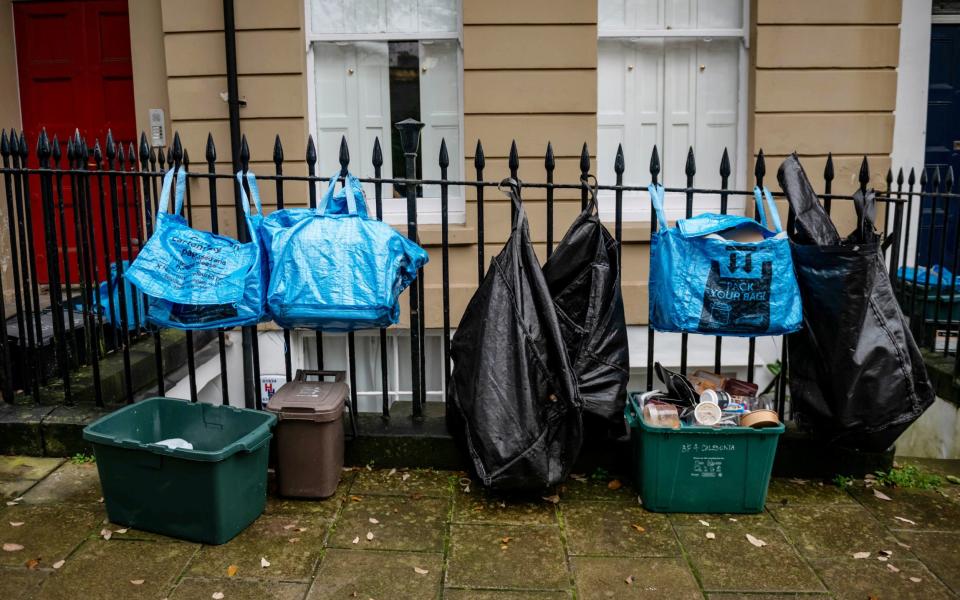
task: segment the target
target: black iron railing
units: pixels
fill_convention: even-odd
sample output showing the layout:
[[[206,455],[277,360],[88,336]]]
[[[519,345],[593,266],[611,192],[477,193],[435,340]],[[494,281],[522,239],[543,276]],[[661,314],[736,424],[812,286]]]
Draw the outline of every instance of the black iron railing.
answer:
[[[41,131],[32,152],[23,133],[3,131],[0,143],[8,231],[0,255],[10,264],[2,280],[0,320],[7,324],[8,343],[0,346],[5,401],[40,401],[45,386],[57,385],[66,404],[76,401],[70,387],[78,372],[91,372],[94,400],[99,406],[113,402],[101,387],[101,364],[112,357],[122,362],[122,400],[132,402],[142,386],[133,376],[131,349],[147,347],[152,353],[156,393],[163,394],[170,365],[165,365],[162,332],[151,328],[139,315],[122,282],[124,260],[132,260],[153,231],[160,181],[165,170],[191,167],[191,160],[178,135],[169,149],[149,147],[143,134],[138,145],[117,143],[108,131],[103,145],[75,133],[65,144]],[[437,158],[440,179],[382,178],[383,156],[378,139],[371,155],[374,177],[360,180],[372,186],[376,218],[384,219],[384,186],[395,185],[405,190],[407,214],[406,235],[418,238],[417,189],[424,185],[438,186],[440,193],[442,324],[442,392],[449,378],[450,303],[449,200],[452,187],[465,199],[467,189],[475,190],[477,281],[486,274],[484,191],[499,184],[502,176],[517,177],[521,163],[515,143],[509,151],[508,172],[492,174],[486,170],[483,146],[478,140],[473,160],[474,180],[448,180],[449,155],[444,141]],[[900,266],[922,262],[919,247],[911,262],[901,249],[917,238],[916,223],[907,223],[914,201],[948,202],[954,200],[952,171],[943,191],[937,171],[929,187],[923,175],[917,192],[912,172],[905,183],[901,170],[895,182],[890,171],[877,199],[887,207],[883,221],[884,234],[897,233],[885,256],[893,277]],[[427,399],[424,302],[424,273],[409,290],[410,416],[423,417]],[[226,333],[220,330],[215,335],[223,403],[239,393],[248,407],[260,408],[260,351],[256,329],[243,329],[243,381],[228,378]],[[753,191],[731,188],[731,163],[725,149],[718,167],[720,188],[697,187],[695,153],[691,147],[685,163],[685,187],[668,187],[666,191],[683,194],[685,216],[693,216],[695,198],[718,197],[720,212],[727,213],[732,198],[753,198]],[[544,182],[523,181],[523,187],[545,190],[546,252],[549,257],[555,244],[553,229],[556,190],[581,190],[581,204],[586,207],[588,192],[585,182],[592,169],[589,151],[584,143],[579,166],[582,181],[555,183],[555,155],[549,143],[543,159]],[[307,176],[284,174],[284,149],[277,135],[273,151],[274,173],[257,173],[259,180],[275,184],[277,209],[285,207],[285,186],[291,182],[307,182],[309,206],[316,207],[318,186],[326,180],[316,175],[318,156],[312,136],[306,145]],[[217,180],[233,179],[237,223],[243,223],[235,174],[217,171],[217,151],[210,135],[205,150],[206,169],[187,170],[189,179],[206,182],[211,231],[220,232]],[[625,193],[646,191],[646,185],[624,184],[627,160],[621,147],[614,160],[615,183],[601,182],[598,188],[614,196],[613,233],[622,241]],[[415,173],[421,124],[410,120],[398,124],[408,173]],[[394,417],[388,383],[387,330],[378,331],[382,417]],[[190,397],[197,401],[197,336],[189,331],[184,336]],[[832,193],[835,175],[832,157],[828,157],[823,175],[823,203],[829,213],[834,202],[851,200],[852,196]],[[346,336],[353,414],[358,409],[356,338],[352,332]],[[781,416],[786,409],[787,351],[784,341],[775,392]],[[652,388],[655,356],[663,334],[647,331],[646,388]],[[752,169],[755,185],[767,183],[767,163],[761,150]],[[285,378],[292,378],[291,331],[283,331]],[[725,365],[724,339],[714,339],[713,368],[719,372]],[[756,341],[751,339],[746,353],[747,379],[755,380]],[[656,146],[649,160],[649,180],[657,184],[662,171]],[[680,333],[680,371],[687,372],[689,335]],[[203,207],[193,203],[188,186],[184,217],[191,223]],[[239,151],[240,169],[248,171],[251,151],[244,136]],[[324,367],[324,333],[316,332],[316,367]],[[342,174],[349,170],[350,156],[345,138],[338,149]],[[865,190],[871,178],[866,156],[859,171],[859,186]],[[649,199],[629,194],[627,201],[649,203]],[[622,269],[644,271],[644,265],[626,264]],[[651,213],[649,227],[656,232],[657,218]],[[952,312],[955,297],[952,287],[948,303]],[[247,234],[243,227],[236,228],[242,241]],[[923,311],[926,294],[918,301]],[[786,227],[794,225],[791,212]],[[960,252],[952,254],[954,267]]]

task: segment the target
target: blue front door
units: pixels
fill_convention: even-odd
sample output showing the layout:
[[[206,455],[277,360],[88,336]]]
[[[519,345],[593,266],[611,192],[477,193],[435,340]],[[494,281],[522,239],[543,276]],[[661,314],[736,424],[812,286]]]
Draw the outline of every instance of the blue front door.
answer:
[[[948,169],[952,167],[955,181],[960,175],[960,25],[932,25],[925,160],[928,180],[932,180],[934,169],[939,169],[942,191]],[[925,198],[921,210],[919,237],[920,265],[940,264],[951,270],[955,270],[957,232],[960,215],[960,201],[956,200]],[[936,201],[936,212],[932,210]]]

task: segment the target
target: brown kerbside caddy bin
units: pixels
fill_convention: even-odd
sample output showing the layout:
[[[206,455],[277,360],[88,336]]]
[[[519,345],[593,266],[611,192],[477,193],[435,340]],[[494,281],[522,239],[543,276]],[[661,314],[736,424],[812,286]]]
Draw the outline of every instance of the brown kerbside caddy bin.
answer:
[[[270,400],[267,409],[277,415],[278,421],[275,431],[277,446],[277,477],[279,494],[288,497],[324,498],[334,494],[342,472],[344,453],[343,411],[350,388],[343,382],[345,373],[341,371],[298,370],[294,380],[282,386]],[[306,381],[311,376],[319,377],[320,381]],[[334,382],[322,380],[326,377],[334,377]]]

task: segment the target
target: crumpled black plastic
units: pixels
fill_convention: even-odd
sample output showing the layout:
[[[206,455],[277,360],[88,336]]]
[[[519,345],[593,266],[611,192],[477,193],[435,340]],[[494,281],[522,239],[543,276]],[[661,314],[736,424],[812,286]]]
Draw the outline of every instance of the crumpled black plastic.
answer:
[[[591,200],[574,222],[543,267],[543,273],[557,311],[561,330],[570,361],[576,374],[585,416],[606,424],[614,434],[624,433],[623,416],[629,372],[629,352],[620,276],[619,245],[599,219],[595,191],[590,189]]]
[[[790,399],[816,433],[841,446],[870,451],[884,451],[933,402],[935,394],[928,379],[923,359],[905,320],[893,291],[882,255],[880,235],[874,229],[875,202],[873,190],[854,194],[858,218],[858,228],[842,241],[817,198],[795,154],[787,158],[778,170],[778,179],[796,215],[796,226],[791,236],[794,264],[803,302],[804,328],[788,337]]]
[[[512,182],[509,193],[516,209],[512,233],[504,248],[495,258],[464,313],[450,344],[454,364],[448,398],[454,410],[448,412],[451,431],[466,449],[475,472],[485,486],[506,490],[540,490],[565,480],[579,453],[583,436],[582,401],[553,299],[532,244],[517,182]]]

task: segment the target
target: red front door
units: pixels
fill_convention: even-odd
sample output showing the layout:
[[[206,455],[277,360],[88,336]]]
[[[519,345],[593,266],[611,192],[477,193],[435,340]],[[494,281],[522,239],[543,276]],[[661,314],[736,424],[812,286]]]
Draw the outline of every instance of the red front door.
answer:
[[[92,150],[96,139],[104,147],[107,130],[112,130],[115,142],[123,144],[125,153],[131,141],[137,144],[127,0],[98,0],[94,1],[47,1],[14,3],[15,33],[23,130],[30,148],[29,166],[39,166],[35,151],[40,129],[45,128],[49,137],[58,136],[62,151],[61,166],[67,168],[66,142],[78,129]],[[100,217],[99,190],[94,177],[91,181],[91,200],[97,263],[100,279],[104,281],[104,242],[108,243],[111,261],[116,261],[110,206],[110,189],[106,179],[104,186],[108,223],[108,237],[104,240]],[[32,177],[30,202],[37,259],[38,278],[42,283],[48,281],[42,207],[38,180]],[[76,242],[74,231],[73,195],[68,176],[63,178],[68,251],[72,282],[76,282],[78,275]],[[120,214],[122,257],[127,258],[126,246],[127,238],[121,194],[118,181],[118,201]],[[128,189],[129,203],[135,190]]]

